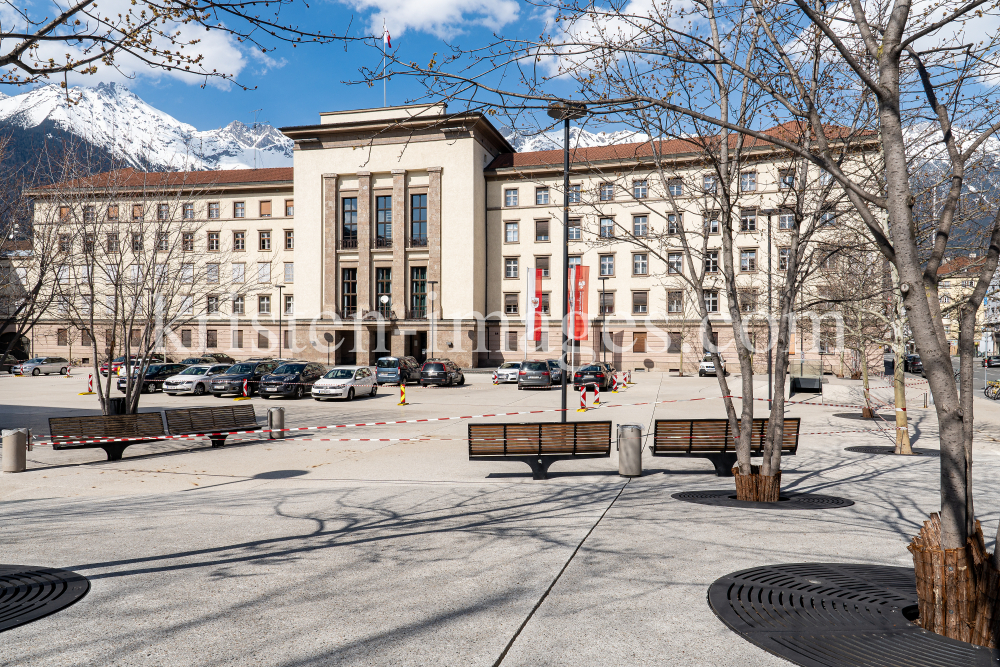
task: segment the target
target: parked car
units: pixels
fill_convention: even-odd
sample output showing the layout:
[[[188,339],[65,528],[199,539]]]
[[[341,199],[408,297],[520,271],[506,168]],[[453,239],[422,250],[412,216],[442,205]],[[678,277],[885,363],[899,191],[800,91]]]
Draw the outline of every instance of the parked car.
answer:
[[[518,374],[518,382],[517,387],[519,391],[527,387],[542,387],[549,389],[553,385],[549,363],[544,360],[534,360],[522,362]]]
[[[198,365],[219,363],[214,358],[207,356],[201,356],[197,357],[190,357],[183,359],[179,362],[189,365],[193,365],[198,364]]]
[[[704,377],[707,375],[717,375],[714,360],[712,355],[705,354],[699,365],[699,377]],[[722,365],[722,370],[724,374],[728,375],[726,368],[725,360],[720,358]]]
[[[210,357],[219,363],[224,363],[231,364],[235,363],[235,359],[228,355],[224,353],[218,352],[211,352],[205,354],[206,357]]]
[[[909,372],[915,374],[923,374],[923,365],[920,356],[916,354],[911,354],[903,356],[903,368],[904,372]]]
[[[20,364],[25,360],[17,357],[12,354],[8,354],[0,359],[0,372],[5,371],[9,373],[14,373],[13,367]]]
[[[198,396],[208,393],[210,384],[214,377],[223,373],[229,368],[229,364],[210,363],[194,365],[187,367],[178,374],[168,378],[163,383],[163,391],[169,395],[174,395],[182,393],[189,393]]]
[[[70,366],[70,362],[66,359],[61,357],[39,357],[20,362],[12,366],[10,370],[11,373],[25,375],[30,374],[36,376],[42,374],[46,375],[53,373],[66,374],[67,370]]]
[[[185,364],[175,363],[156,363],[148,366],[143,377],[141,391],[143,393],[154,393],[157,389],[161,389],[165,380],[177,374],[186,368]],[[127,377],[119,377],[117,384],[118,390],[125,394],[127,387]],[[134,370],[132,376],[134,382],[138,382],[138,370]]]
[[[226,394],[234,394],[239,395],[243,393],[243,383],[245,379],[248,383],[247,390],[249,397],[258,392],[259,384],[262,377],[270,373],[280,364],[276,361],[247,360],[232,365],[222,374],[213,379],[211,385],[211,391],[217,398]]]
[[[411,381],[420,381],[420,366],[413,356],[406,357],[383,357],[378,359],[375,365],[376,369],[376,379],[379,384],[404,384]]]
[[[496,371],[498,383],[514,383],[518,382],[518,373],[521,366],[521,362],[505,362]]]
[[[559,360],[553,360],[547,360],[553,384],[562,384],[563,370]]]
[[[376,369],[368,366],[339,366],[329,371],[313,385],[312,395],[315,400],[322,401],[334,398],[344,398],[351,401],[357,395],[375,396],[378,389],[378,384],[376,380]]]
[[[286,362],[276,367],[272,372],[261,379],[259,390],[262,397],[266,399],[282,396],[298,399],[303,397],[307,393],[311,393],[314,383],[320,379],[328,371],[323,364],[300,361]]]
[[[118,375],[125,363],[126,358],[130,360],[128,365],[132,368],[140,364],[139,355],[135,354],[119,356],[110,362],[110,372]],[[150,363],[174,363],[174,360],[159,353],[153,353],[149,355]],[[108,376],[109,363],[105,362],[99,369],[102,376]]]
[[[573,382],[574,389],[579,391],[582,385],[597,385],[600,389],[605,390],[613,388],[613,370],[609,365],[603,362],[595,362],[579,369],[574,373]]]
[[[991,367],[1000,366],[1000,356],[990,355],[992,356],[985,356],[983,359],[983,367]]]
[[[425,362],[421,368],[420,385],[425,387],[430,384],[436,384],[446,386],[450,386],[454,384],[463,385],[465,381],[465,377],[461,370],[453,361],[446,359],[433,359]]]

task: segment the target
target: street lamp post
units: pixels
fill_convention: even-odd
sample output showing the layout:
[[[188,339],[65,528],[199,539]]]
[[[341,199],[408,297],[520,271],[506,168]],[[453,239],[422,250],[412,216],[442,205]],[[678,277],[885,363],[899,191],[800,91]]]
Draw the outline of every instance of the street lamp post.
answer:
[[[768,407],[770,412],[772,405],[773,394],[772,361],[772,302],[773,298],[772,291],[772,215],[775,209],[767,209],[763,211],[767,216],[767,249],[768,267],[767,276],[768,286],[767,290],[768,312],[767,335],[767,356],[768,378]]]
[[[430,290],[428,295],[430,303],[429,304],[429,315],[430,343],[429,348],[430,352],[434,352],[434,312],[433,305],[436,294],[434,287],[438,281],[432,280],[428,280],[426,284],[430,285]]]
[[[605,308],[606,276],[601,276],[600,279],[601,283],[600,306],[599,306],[601,314],[601,333],[600,342],[602,353],[602,362],[606,362],[606,348],[604,336],[605,334],[605,323],[606,317]]]
[[[569,176],[570,162],[569,157],[570,121],[583,117],[586,113],[586,109],[581,103],[563,102],[553,102],[549,107],[547,112],[549,116],[564,123],[564,158],[563,191],[563,255],[562,270],[562,344],[560,360],[562,368],[561,399],[561,422],[565,423],[567,419],[567,377],[569,369],[567,362],[567,348],[569,339],[568,322],[568,302],[569,222]]]

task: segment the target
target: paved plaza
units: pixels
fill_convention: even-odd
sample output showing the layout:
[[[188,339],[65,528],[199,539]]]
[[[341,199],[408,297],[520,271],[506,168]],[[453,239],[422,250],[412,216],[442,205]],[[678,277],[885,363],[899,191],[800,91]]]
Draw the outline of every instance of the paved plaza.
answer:
[[[617,457],[554,463],[549,481],[534,481],[523,463],[468,461],[465,420],[319,430],[280,442],[245,438],[218,450],[199,440],[136,445],[118,462],[106,462],[103,450],[54,451],[41,446],[28,453],[28,472],[0,475],[0,562],[66,568],[89,577],[92,589],[80,602],[58,613],[0,635],[0,665],[261,665],[285,667],[304,665],[594,666],[607,665],[788,665],[725,628],[706,603],[707,586],[728,572],[765,564],[812,561],[912,565],[906,544],[938,502],[938,458],[902,458],[845,453],[846,445],[892,445],[892,424],[859,419],[859,410],[821,404],[815,398],[786,412],[803,420],[798,454],[783,461],[783,489],[849,497],[852,507],[804,512],[713,507],[673,500],[678,491],[731,488],[704,459],[642,458],[646,474],[630,481],[617,475]],[[466,387],[407,389],[408,407],[398,407],[398,390],[385,386],[375,398],[341,402],[251,400],[261,419],[270,406],[286,407],[286,426],[294,427],[558,408],[559,393],[492,386],[488,374],[469,374]],[[724,417],[717,381],[644,372],[625,393],[603,395],[604,407],[568,418],[652,425],[653,419]],[[86,379],[0,377],[0,428],[29,426],[45,434],[47,417],[96,413],[94,396],[78,396]],[[978,398],[975,484],[986,535],[995,534],[1000,497],[995,481],[1000,470],[1000,408]],[[920,409],[926,384],[910,388],[913,446],[937,449],[934,411]],[[231,398],[142,396],[142,410],[231,403]],[[555,411],[473,421],[558,421]],[[767,402],[756,402],[757,416],[766,416]]]

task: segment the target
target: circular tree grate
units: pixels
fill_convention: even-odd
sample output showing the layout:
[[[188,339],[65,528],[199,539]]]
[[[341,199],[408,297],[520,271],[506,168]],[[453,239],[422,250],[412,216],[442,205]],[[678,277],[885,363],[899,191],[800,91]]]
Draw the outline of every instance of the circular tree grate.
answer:
[[[690,491],[673,494],[672,498],[686,502],[708,505],[752,509],[781,510],[810,510],[846,507],[853,505],[853,501],[838,497],[807,493],[782,493],[778,503],[741,501],[736,499],[736,494],[734,489],[720,490]]]
[[[752,643],[771,653],[803,667],[871,667],[905,665],[909,667],[967,667],[996,665],[1000,652],[978,647],[929,632],[912,623],[917,597],[912,568],[850,564],[802,563],[767,566],[740,571],[722,577],[710,586],[707,599],[713,611],[726,625]]]
[[[896,455],[894,447],[884,446],[853,446],[845,448],[845,451],[856,453],[875,455],[888,455],[899,456],[899,458],[906,458],[908,456]],[[913,456],[940,456],[939,450],[923,448],[912,448]]]
[[[83,576],[66,570],[18,565],[0,565],[0,632],[37,620],[71,605],[89,592],[90,582]]]

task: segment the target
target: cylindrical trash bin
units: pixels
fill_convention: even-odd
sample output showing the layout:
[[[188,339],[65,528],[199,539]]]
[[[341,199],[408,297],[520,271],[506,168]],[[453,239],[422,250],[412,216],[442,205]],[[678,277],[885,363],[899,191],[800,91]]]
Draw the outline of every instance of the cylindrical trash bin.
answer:
[[[2,469],[4,473],[23,472],[26,468],[27,429],[15,429],[11,430],[4,430],[2,437]]]
[[[884,372],[886,376],[890,376],[894,374],[894,370],[895,362],[894,358],[885,358],[884,361]]]
[[[122,415],[126,414],[126,397],[109,397],[107,399],[109,408],[108,413],[110,415]]]
[[[268,410],[268,428],[272,429],[269,434],[269,439],[284,439],[285,435],[284,431],[280,429],[284,429],[284,415],[285,409],[282,407],[270,407]],[[276,431],[273,429],[279,429]]]
[[[633,477],[642,476],[642,432],[643,426],[639,424],[618,424],[618,440],[619,472],[620,476]]]

